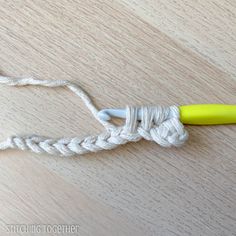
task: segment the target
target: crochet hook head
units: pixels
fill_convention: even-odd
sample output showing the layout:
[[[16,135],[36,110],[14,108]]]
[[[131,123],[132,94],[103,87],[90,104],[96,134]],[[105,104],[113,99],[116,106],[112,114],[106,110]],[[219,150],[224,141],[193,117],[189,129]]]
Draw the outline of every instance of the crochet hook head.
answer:
[[[124,109],[102,109],[104,110],[100,110],[98,113],[99,118],[105,121],[107,121],[111,119],[112,117],[121,118],[125,119],[126,117],[126,110]]]

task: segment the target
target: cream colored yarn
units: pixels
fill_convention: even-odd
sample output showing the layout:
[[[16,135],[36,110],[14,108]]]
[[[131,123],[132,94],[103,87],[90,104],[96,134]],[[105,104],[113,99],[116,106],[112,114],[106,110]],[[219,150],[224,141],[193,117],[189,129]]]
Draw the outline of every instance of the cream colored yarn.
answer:
[[[124,126],[117,126],[107,121],[102,120],[98,115],[99,110],[95,106],[90,98],[82,88],[72,82],[64,80],[42,80],[31,78],[13,78],[0,76],[0,83],[12,86],[21,86],[32,85],[50,87],[54,88],[59,87],[66,87],[80,97],[96,119],[103,125],[105,129],[103,133],[96,135],[83,138],[78,137],[53,139],[45,137],[32,135],[26,136],[12,136],[0,144],[0,150],[11,149],[30,150],[36,153],[46,153],[54,155],[69,156],[91,152],[96,152],[102,150],[108,150],[113,149],[120,145],[130,142],[136,142],[143,138],[147,140],[153,141],[164,147],[180,146],[188,139],[188,134],[183,125],[179,119],[179,108],[175,106],[167,107],[158,106],[152,107],[138,107],[127,106],[126,111],[126,120]],[[138,109],[141,109],[141,120],[137,120]]]

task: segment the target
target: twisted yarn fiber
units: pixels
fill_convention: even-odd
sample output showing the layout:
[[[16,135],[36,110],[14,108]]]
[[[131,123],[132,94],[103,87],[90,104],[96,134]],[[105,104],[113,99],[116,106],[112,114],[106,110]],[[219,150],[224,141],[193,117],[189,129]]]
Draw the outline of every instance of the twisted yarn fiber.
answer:
[[[110,122],[102,120],[98,115],[99,110],[96,107],[86,92],[79,86],[67,80],[42,80],[31,78],[13,78],[0,76],[0,83],[12,86],[18,86],[35,85],[55,88],[65,86],[81,98],[87,107],[98,121],[103,125],[105,129],[103,133],[94,136],[90,136],[83,138],[78,137],[54,139],[41,136],[32,135],[28,136],[12,136],[0,144],[0,150],[11,149],[30,150],[36,153],[46,153],[54,155],[69,156],[91,152],[96,152],[102,150],[108,150],[113,149],[122,144],[129,142],[136,142],[143,138],[147,140],[153,141],[164,147],[180,146],[188,139],[188,134],[183,125],[179,119],[179,108],[175,106],[165,107],[160,106],[150,107],[137,107],[127,106],[126,111],[126,120],[124,126],[117,126]],[[138,121],[138,109],[141,114],[141,119]]]

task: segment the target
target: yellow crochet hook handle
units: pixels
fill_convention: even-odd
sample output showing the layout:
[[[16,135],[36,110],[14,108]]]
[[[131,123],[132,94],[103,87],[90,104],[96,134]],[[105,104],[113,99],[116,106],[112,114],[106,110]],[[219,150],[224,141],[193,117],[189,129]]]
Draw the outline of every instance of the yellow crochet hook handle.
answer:
[[[230,124],[236,124],[236,105],[213,104],[212,104],[198,104],[194,105],[188,105],[180,106],[180,118],[181,122],[185,124],[196,125],[209,125]]]

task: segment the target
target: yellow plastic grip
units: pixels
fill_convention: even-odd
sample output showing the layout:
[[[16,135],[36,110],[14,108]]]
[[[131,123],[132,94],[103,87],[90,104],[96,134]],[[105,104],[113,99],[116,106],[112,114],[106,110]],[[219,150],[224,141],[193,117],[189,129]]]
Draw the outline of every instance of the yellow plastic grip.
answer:
[[[198,125],[208,125],[229,124],[236,124],[236,105],[211,104],[198,104],[194,105],[188,105],[180,106],[180,118],[181,122],[185,124]]]

